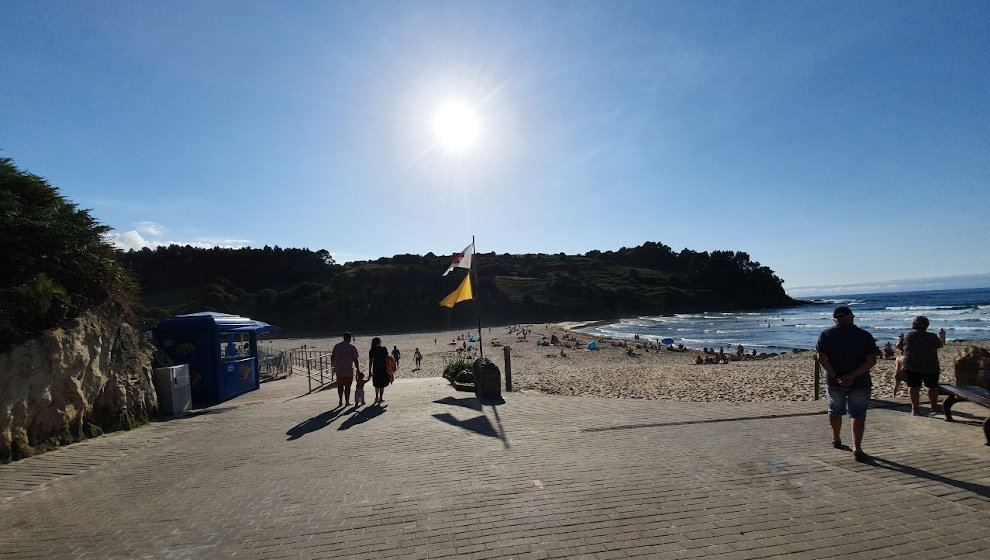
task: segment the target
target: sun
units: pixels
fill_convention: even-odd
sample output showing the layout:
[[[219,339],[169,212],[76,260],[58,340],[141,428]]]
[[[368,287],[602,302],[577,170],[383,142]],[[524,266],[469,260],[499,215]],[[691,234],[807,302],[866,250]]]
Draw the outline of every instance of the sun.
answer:
[[[481,128],[479,118],[474,110],[462,102],[453,101],[440,106],[434,117],[434,132],[441,147],[451,153],[460,153],[466,151],[476,144]]]

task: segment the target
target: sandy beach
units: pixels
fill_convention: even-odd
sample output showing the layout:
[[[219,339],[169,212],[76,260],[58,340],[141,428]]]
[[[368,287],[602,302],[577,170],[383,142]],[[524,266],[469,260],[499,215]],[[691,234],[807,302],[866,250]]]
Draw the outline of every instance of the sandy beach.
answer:
[[[814,353],[809,351],[717,364],[694,365],[700,349],[648,351],[629,342],[635,355],[629,357],[627,348],[600,341],[597,350],[584,349],[594,337],[570,331],[580,323],[532,324],[526,340],[521,340],[505,326],[483,329],[484,355],[495,363],[505,376],[504,347],[510,347],[513,391],[565,395],[686,401],[727,402],[768,402],[814,400]],[[397,378],[440,377],[445,364],[455,357],[453,341],[460,345],[478,331],[458,330],[437,332],[394,334],[362,333],[356,336],[356,346],[363,357],[367,355],[372,337],[379,336],[389,349],[396,345],[402,354]],[[280,338],[260,341],[258,346],[276,351],[302,348],[330,351],[340,338]],[[890,399],[893,387],[894,360],[881,360],[872,371],[875,399]],[[988,343],[949,342],[940,352],[943,382],[953,382],[954,359],[960,349],[968,345],[990,348]],[[537,341],[554,336],[562,343],[557,346],[540,346]],[[421,368],[415,370],[413,356],[415,347],[424,355]],[[902,385],[897,401],[907,401],[906,387]],[[492,346],[494,340],[505,346]]]

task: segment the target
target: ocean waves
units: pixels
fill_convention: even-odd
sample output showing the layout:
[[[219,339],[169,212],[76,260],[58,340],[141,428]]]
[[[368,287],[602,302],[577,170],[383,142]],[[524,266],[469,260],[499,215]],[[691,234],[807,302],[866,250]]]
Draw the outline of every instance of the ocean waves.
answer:
[[[849,295],[817,299],[812,304],[791,308],[738,312],[713,312],[644,317],[619,321],[615,323],[579,329],[583,332],[603,337],[632,340],[636,338],[653,342],[668,338],[692,348],[734,347],[741,344],[747,349],[762,351],[782,351],[813,348],[820,332],[833,324],[831,314],[836,305],[847,305],[853,309],[857,324],[873,333],[879,344],[896,341],[899,334],[909,330],[913,316],[924,315],[930,319],[932,332],[944,327],[950,340],[990,340],[990,288],[979,289]]]

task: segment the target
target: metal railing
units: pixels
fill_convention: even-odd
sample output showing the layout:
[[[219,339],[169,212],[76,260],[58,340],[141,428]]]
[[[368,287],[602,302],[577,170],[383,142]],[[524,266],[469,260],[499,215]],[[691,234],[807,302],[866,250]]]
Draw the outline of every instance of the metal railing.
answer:
[[[259,376],[264,381],[270,381],[288,377],[292,372],[290,365],[289,353],[282,351],[270,351],[259,348],[258,359]]]
[[[289,356],[290,367],[292,372],[307,376],[309,394],[314,391],[313,382],[317,382],[316,390],[320,390],[331,384],[335,383],[335,376],[331,369],[330,353],[320,350],[306,350],[299,349],[290,351]]]

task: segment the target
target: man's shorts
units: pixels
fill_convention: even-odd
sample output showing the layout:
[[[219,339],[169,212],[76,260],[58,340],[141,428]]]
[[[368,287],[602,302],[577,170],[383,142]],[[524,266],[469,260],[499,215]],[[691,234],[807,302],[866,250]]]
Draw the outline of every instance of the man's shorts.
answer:
[[[934,389],[938,387],[939,377],[939,373],[922,373],[913,371],[905,370],[904,373],[906,376],[906,383],[908,387],[915,388],[920,388],[923,383],[926,388]]]
[[[843,387],[827,386],[828,402],[828,414],[831,416],[844,416],[847,412],[847,404],[850,418],[865,420],[871,393],[871,388],[867,387],[853,387],[849,388]]]

